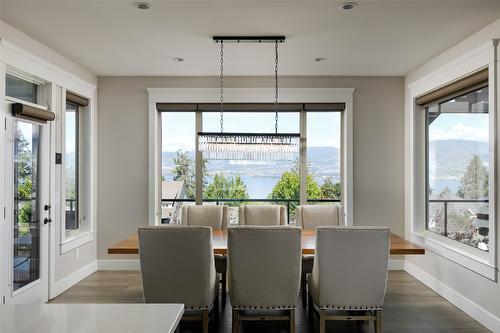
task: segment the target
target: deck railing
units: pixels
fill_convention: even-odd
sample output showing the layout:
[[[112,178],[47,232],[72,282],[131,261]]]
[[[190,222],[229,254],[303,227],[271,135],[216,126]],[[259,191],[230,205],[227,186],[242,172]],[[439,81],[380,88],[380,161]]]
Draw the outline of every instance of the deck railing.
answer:
[[[443,203],[443,235],[448,237],[448,205],[451,203],[489,203],[488,199],[436,199],[428,200],[429,203]],[[477,218],[484,220],[489,220],[489,214],[485,213],[476,213]]]
[[[203,202],[210,203],[214,203],[218,205],[226,203],[241,203],[239,204],[248,203],[258,203],[262,202],[263,203],[282,204],[286,206],[287,212],[287,221],[290,225],[291,207],[293,203],[297,205],[301,202],[297,199],[255,199],[237,198],[235,199],[203,199]],[[187,203],[194,203],[196,199],[161,199],[162,203],[172,203],[174,206],[177,202],[178,204]],[[341,199],[307,199],[307,203],[328,203],[341,202]],[[164,219],[162,216],[162,223],[165,223]]]

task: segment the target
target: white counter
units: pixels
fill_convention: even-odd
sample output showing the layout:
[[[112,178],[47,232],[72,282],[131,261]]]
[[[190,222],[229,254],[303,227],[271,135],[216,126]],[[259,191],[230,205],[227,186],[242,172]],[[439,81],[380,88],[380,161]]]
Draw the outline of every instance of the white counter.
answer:
[[[0,333],[127,333],[132,332],[137,333],[141,332],[154,333],[174,333],[185,310],[183,304],[26,304],[12,305],[8,304],[0,306]]]

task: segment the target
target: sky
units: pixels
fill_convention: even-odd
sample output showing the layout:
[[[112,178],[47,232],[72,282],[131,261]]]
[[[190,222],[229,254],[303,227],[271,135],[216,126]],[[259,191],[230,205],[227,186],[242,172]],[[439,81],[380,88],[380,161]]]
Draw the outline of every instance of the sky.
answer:
[[[194,150],[195,134],[195,112],[170,112],[162,114],[162,151]],[[322,147],[329,146],[340,147],[340,112],[309,112],[307,120],[307,134],[308,146],[313,147]],[[275,114],[272,112],[261,112],[257,113],[243,112],[225,112],[223,117],[224,121],[224,132],[237,132],[274,133],[275,129]],[[283,133],[299,133],[299,112],[291,112],[289,113],[279,113],[278,124],[278,132]],[[207,132],[220,132],[220,114],[217,112],[207,112],[203,114],[203,130]]]
[[[489,137],[489,129],[488,114],[481,114],[478,113],[474,114],[442,114],[432,122],[432,123],[429,127],[429,138],[431,141],[440,140],[466,140],[487,142]]]

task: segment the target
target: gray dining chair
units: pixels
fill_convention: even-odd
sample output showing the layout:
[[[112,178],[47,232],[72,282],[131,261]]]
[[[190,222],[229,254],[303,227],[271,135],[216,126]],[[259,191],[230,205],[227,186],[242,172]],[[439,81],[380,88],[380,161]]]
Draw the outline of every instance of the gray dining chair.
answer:
[[[206,226],[189,226],[170,225],[166,226],[152,226],[138,228],[140,261],[141,268],[144,299],[145,303],[182,303],[185,307],[184,320],[202,320],[203,333],[207,333],[211,312],[216,321],[218,317],[217,292],[218,284],[216,276],[213,252],[211,228]]]
[[[272,225],[284,225],[288,224],[287,219],[287,211],[285,206],[279,205],[244,205],[239,207],[239,218],[238,225],[274,226]]]
[[[310,292],[309,313],[311,317],[315,310],[319,315],[320,323],[320,333],[325,333],[326,320],[343,320],[374,321],[376,332],[381,333],[381,318],[386,289],[389,252],[390,234],[389,228],[363,226],[355,227],[325,226],[317,228],[316,247],[313,270],[308,284]]]
[[[339,225],[344,225],[344,217],[343,206],[335,204],[334,205],[328,204],[330,205],[303,205],[297,206],[296,213],[296,225],[302,227],[303,230],[315,230],[318,226]],[[305,308],[307,301],[307,280],[308,276],[312,271],[314,259],[314,255],[302,255],[302,266],[301,287],[302,303]]]
[[[182,205],[181,224],[186,225],[211,226],[213,230],[219,229],[227,230],[229,223],[230,212],[228,206],[218,205]],[[223,304],[225,304],[227,285],[227,259],[226,255],[216,254],[214,255],[216,272],[221,275],[220,282],[221,280],[221,297]]]
[[[237,226],[228,229],[228,265],[229,291],[233,316],[233,332],[239,332],[241,322],[248,320],[275,320],[288,321],[290,326],[290,332],[295,332],[295,311],[299,288],[301,257],[301,229],[296,227],[262,226]]]

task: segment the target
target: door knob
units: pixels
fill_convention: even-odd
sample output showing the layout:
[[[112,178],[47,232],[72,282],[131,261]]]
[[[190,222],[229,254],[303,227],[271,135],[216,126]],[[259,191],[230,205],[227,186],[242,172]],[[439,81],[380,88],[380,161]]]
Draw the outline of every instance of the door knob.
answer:
[[[47,211],[51,209],[51,205],[47,204],[44,206],[44,210]]]
[[[44,220],[44,224],[47,224],[52,222],[51,218],[45,218]]]

